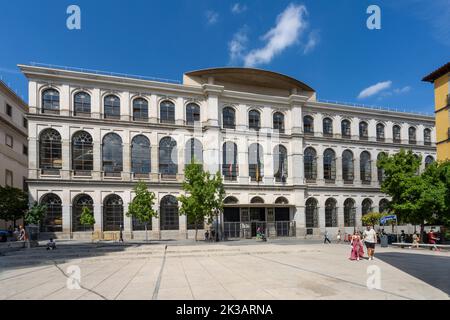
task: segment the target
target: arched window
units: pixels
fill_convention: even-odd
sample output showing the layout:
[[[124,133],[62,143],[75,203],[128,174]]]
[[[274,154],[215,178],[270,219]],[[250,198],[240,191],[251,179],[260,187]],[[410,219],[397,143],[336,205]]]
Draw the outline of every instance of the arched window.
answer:
[[[326,200],[325,205],[325,227],[329,228],[332,227],[338,227],[337,212],[337,203],[335,199],[331,198],[330,198]]]
[[[343,152],[342,159],[342,172],[344,183],[353,183],[354,177],[354,161],[353,154],[350,150],[346,150]]]
[[[186,123],[191,126],[195,124],[196,122],[200,122],[200,108],[197,104],[193,103],[189,103],[186,107]]]
[[[238,199],[232,196],[230,196],[224,199],[224,204],[232,205],[233,204],[238,204]]]
[[[94,210],[93,205],[93,200],[90,196],[85,194],[81,194],[76,197],[73,202],[72,211],[72,232],[77,232],[92,231],[93,227],[89,226],[81,225],[80,220],[82,213],[84,207],[87,207],[93,215]]]
[[[257,197],[253,197],[250,202],[252,204],[264,204],[264,200],[260,197],[256,196]]]
[[[120,98],[114,95],[109,95],[104,98],[104,115],[105,119],[120,119]]]
[[[249,119],[249,128],[255,130],[260,130],[261,124],[259,111],[255,110],[251,110],[248,115]]]
[[[275,204],[278,204],[285,205],[289,204],[288,198],[287,200],[285,197],[278,197],[275,202]]]
[[[249,160],[249,175],[252,181],[261,182],[264,175],[263,150],[262,146],[260,144],[254,143],[255,144],[251,144],[248,151],[249,155],[248,154]]]
[[[236,180],[239,172],[238,173],[237,156],[237,146],[235,143],[228,141],[223,144],[223,158],[222,173],[223,175],[225,180],[229,180],[234,181]]]
[[[416,134],[416,128],[412,127],[410,127],[408,133],[409,131],[409,144],[415,144],[417,143]]]
[[[378,180],[380,184],[384,181],[385,177],[385,174],[384,169],[382,169],[379,165],[378,167],[378,162],[382,159],[387,156],[386,153],[382,152],[381,151],[378,155],[377,160],[377,170]]]
[[[333,120],[327,117],[323,119],[323,132],[324,136],[333,136]]]
[[[175,177],[178,172],[178,164],[177,145],[176,141],[170,137],[166,137],[161,140],[159,146],[159,171],[163,178],[167,178],[172,179]]]
[[[41,199],[40,204],[46,206],[46,212],[41,222],[40,229],[41,232],[63,232],[62,219],[62,203],[60,197],[55,194],[50,193],[46,195]]]
[[[334,182],[336,178],[336,156],[335,152],[331,149],[326,149],[323,156],[323,161],[324,177],[325,181],[330,182]]]
[[[359,136],[361,140],[367,140],[368,138],[368,123],[363,121],[359,123]]]
[[[425,159],[425,168],[427,168],[427,167],[435,162],[435,159],[431,156],[427,156]]]
[[[60,96],[58,91],[54,89],[48,89],[42,92],[42,113],[57,114],[59,114],[60,108]]]
[[[362,203],[362,214],[363,216],[373,211],[373,204],[372,200],[368,199],[364,199]]]
[[[424,130],[424,144],[427,145],[431,145],[431,130],[427,128],[425,129]]]
[[[274,149],[274,157],[273,161],[274,167],[274,176],[276,180],[276,182],[286,182],[286,180],[288,176],[288,166],[287,149],[282,145],[277,145]]]
[[[39,152],[40,168],[43,174],[59,174],[59,170],[62,169],[62,147],[61,136],[57,130],[51,129],[46,129],[40,134],[39,145]]]
[[[344,205],[344,226],[347,227],[355,227],[356,225],[356,213],[355,202],[354,200],[349,198],[345,200]]]
[[[233,108],[229,107],[225,107],[222,112],[223,124],[223,128],[234,129],[235,129],[235,111]]]
[[[377,141],[382,142],[386,141],[385,140],[385,127],[382,123],[378,123],[380,124],[377,124],[376,129]]]
[[[351,138],[351,124],[349,120],[346,119],[341,122],[341,134],[343,138]]]
[[[304,128],[304,133],[307,134],[314,134],[314,120],[312,116],[305,116],[303,120]]]
[[[308,181],[315,181],[317,177],[317,160],[316,158],[317,154],[314,148],[309,147],[305,150],[304,155],[304,169],[305,179]]]
[[[305,212],[306,228],[318,228],[318,203],[316,199],[314,198],[310,198],[306,201]]]
[[[379,206],[379,212],[382,213],[387,213],[389,209],[389,201],[386,199],[382,199],[381,201],[380,199]]]
[[[401,143],[401,130],[400,126],[396,125],[394,125],[393,128],[393,142],[396,143]]]
[[[78,131],[72,138],[72,169],[75,175],[90,175],[93,168],[93,141],[92,137],[88,132],[84,131]]]
[[[161,230],[179,230],[179,221],[178,204],[178,200],[173,195],[168,195],[161,200],[160,207]]]
[[[79,92],[75,94],[74,99],[74,115],[77,116],[86,117],[90,117],[91,113],[91,97],[88,93],[84,92]]]
[[[122,144],[122,140],[120,136],[114,133],[108,133],[103,139],[102,151],[102,155],[103,169],[105,176],[116,177],[120,177],[123,169],[123,161]]]
[[[147,177],[151,171],[151,148],[149,139],[143,135],[138,135],[133,138],[131,146],[131,167],[133,173],[135,177]]]
[[[160,103],[160,122],[163,123],[174,124],[175,122],[175,106],[173,102],[167,100]]]
[[[371,181],[371,157],[369,152],[365,151],[363,151],[360,156],[360,177],[363,184],[369,184]]]
[[[123,227],[124,222],[123,217],[124,213],[123,202],[120,196],[114,194],[109,196],[104,200],[103,213],[103,231],[120,231]]]
[[[185,165],[192,164],[190,163],[202,164],[203,162],[203,148],[202,144],[199,140],[192,138],[187,141],[185,147]]]
[[[275,112],[273,115],[273,126],[274,130],[278,130],[280,133],[284,133],[285,131],[284,114],[280,112]]]
[[[148,121],[149,114],[148,109],[148,103],[146,99],[142,98],[137,98],[133,100],[133,120],[136,121]]]

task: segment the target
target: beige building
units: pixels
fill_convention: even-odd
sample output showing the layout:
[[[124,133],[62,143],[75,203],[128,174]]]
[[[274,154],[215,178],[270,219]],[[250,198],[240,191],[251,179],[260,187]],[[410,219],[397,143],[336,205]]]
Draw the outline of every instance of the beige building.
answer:
[[[21,189],[26,190],[26,184],[28,161],[28,125],[26,117],[28,110],[27,104],[13,91],[2,81],[0,81],[0,186],[10,186]],[[0,220],[0,229],[4,229],[8,227],[11,222],[7,222]]]

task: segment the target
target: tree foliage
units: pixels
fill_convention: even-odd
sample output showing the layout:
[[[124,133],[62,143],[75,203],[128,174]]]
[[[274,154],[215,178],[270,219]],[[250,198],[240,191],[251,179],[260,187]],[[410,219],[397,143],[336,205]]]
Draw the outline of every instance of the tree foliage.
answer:
[[[127,215],[129,217],[133,217],[143,224],[147,226],[150,221],[151,223],[152,217],[157,217],[157,212],[153,209],[155,202],[156,197],[154,193],[149,191],[145,182],[140,181],[134,188],[135,196],[129,205]]]
[[[28,195],[23,191],[19,189],[7,186],[2,188],[0,185],[0,219],[8,221],[16,221],[24,216],[28,209]]]
[[[383,216],[387,215],[386,214],[375,212],[371,212],[362,216],[362,222],[364,226],[373,226],[378,225],[380,224],[380,220]]]
[[[47,211],[47,206],[43,204],[38,204],[36,201],[31,208],[26,212],[24,220],[27,225],[33,224],[36,225],[40,225],[41,222]]]
[[[94,226],[96,222],[93,214],[91,210],[86,206],[85,205],[82,209],[82,212],[80,218],[80,224],[86,226],[90,227]]]

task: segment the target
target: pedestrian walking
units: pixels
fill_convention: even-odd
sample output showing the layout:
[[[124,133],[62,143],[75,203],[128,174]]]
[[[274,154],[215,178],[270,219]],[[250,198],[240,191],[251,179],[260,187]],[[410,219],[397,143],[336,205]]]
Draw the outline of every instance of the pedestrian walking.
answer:
[[[355,260],[359,261],[361,257],[365,256],[364,255],[363,245],[362,244],[361,239],[358,233],[356,232],[352,235],[351,240],[351,253],[350,260]]]
[[[419,236],[417,232],[415,232],[412,237],[413,241],[412,246],[409,248],[414,248],[418,249],[419,247],[419,240],[420,240]]]
[[[337,239],[337,243],[340,244],[341,242],[341,232],[339,229],[336,237]]]
[[[368,258],[369,260],[373,260],[375,251],[375,246],[377,242],[377,236],[373,226],[368,226],[364,232],[363,234],[364,242],[366,246],[368,254]]]
[[[123,242],[122,243],[124,242],[123,235],[123,229],[122,225],[120,225],[119,238],[119,242]]]
[[[439,251],[441,250],[436,246],[437,241],[439,240],[436,236],[434,232],[434,228],[432,228],[428,234],[428,243],[432,245],[434,245],[430,247],[430,250],[436,249],[434,250]]]
[[[325,245],[328,241],[329,244],[331,244],[331,242],[329,238],[328,232],[329,231],[325,230],[324,237],[324,243]]]
[[[26,235],[26,231],[24,227],[21,224],[19,227],[19,236],[18,240],[21,241],[26,241],[27,239]]]

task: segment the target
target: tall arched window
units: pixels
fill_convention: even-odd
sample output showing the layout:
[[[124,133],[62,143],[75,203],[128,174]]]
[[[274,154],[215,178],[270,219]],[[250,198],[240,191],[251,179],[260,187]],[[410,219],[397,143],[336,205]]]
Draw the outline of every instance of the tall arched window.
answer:
[[[306,228],[318,228],[318,203],[316,199],[314,198],[310,198],[306,201],[305,210],[305,216]]]
[[[148,103],[146,99],[142,98],[137,98],[133,100],[133,120],[136,121],[148,121],[149,114],[148,107]]]
[[[364,199],[362,203],[362,214],[363,216],[373,211],[373,204],[372,200],[368,199]]]
[[[368,123],[363,121],[359,123],[359,136],[361,140],[367,140],[368,138]]]
[[[337,202],[334,198],[330,198],[326,200],[325,205],[325,227],[329,228],[332,227],[338,227],[337,212]]]
[[[394,125],[393,128],[393,142],[396,143],[401,143],[401,130],[400,126],[396,125]]]
[[[223,158],[222,173],[224,177],[225,180],[229,180],[234,181],[236,180],[239,173],[238,169],[237,154],[237,146],[235,143],[228,141],[223,144]]]
[[[119,231],[123,228],[124,218],[123,216],[124,214],[123,202],[120,196],[114,194],[109,196],[104,200],[103,211],[103,231]]]
[[[91,97],[88,93],[84,92],[79,92],[74,95],[74,115],[77,116],[86,117],[90,117],[91,115]]]
[[[120,98],[114,95],[109,95],[104,98],[104,115],[105,119],[120,119]]]
[[[427,145],[431,145],[431,130],[427,128],[425,129],[424,130],[424,144]]]
[[[55,194],[51,193],[46,195],[41,199],[40,204],[46,206],[46,211],[45,215],[41,221],[40,230],[42,232],[63,232],[62,219],[62,203],[60,197]]]
[[[120,177],[123,169],[123,161],[122,144],[122,140],[120,136],[114,133],[109,133],[103,138],[102,153],[102,165],[105,176],[116,177]]]
[[[177,145],[176,141],[170,137],[166,137],[161,140],[159,146],[159,171],[163,178],[174,178],[178,172],[178,164]]]
[[[369,152],[365,151],[363,151],[360,156],[360,177],[363,184],[367,184],[371,182],[371,157]]]
[[[235,111],[233,108],[229,107],[225,107],[222,112],[223,126],[223,128],[231,129],[235,129]]]
[[[346,150],[343,152],[342,159],[342,172],[344,183],[353,183],[354,177],[354,161],[353,154],[350,150]]]
[[[189,103],[186,107],[186,123],[191,126],[195,124],[196,122],[200,122],[200,108],[197,104],[193,103]]]
[[[344,226],[347,227],[355,227],[356,225],[356,213],[355,202],[354,200],[349,198],[345,200],[344,205]]]
[[[58,91],[54,89],[48,89],[42,92],[42,113],[57,114],[59,114],[60,108],[60,95]]]
[[[381,201],[380,199],[379,206],[379,212],[382,213],[387,213],[389,208],[389,201],[386,199],[382,199]]]
[[[248,115],[249,123],[249,128],[255,130],[260,130],[261,125],[260,116],[260,112],[256,110],[251,110]]]
[[[93,141],[92,137],[88,132],[84,131],[78,131],[72,138],[72,169],[75,175],[90,175],[93,168]]]
[[[160,207],[161,230],[179,230],[179,221],[178,204],[178,200],[173,195],[168,195],[161,200]]]
[[[381,168],[378,164],[378,162],[382,159],[387,156],[386,153],[382,152],[380,152],[377,157],[377,170],[378,180],[380,184],[384,181],[385,177],[385,174],[384,169]]]
[[[333,120],[330,118],[327,117],[323,119],[323,132],[324,136],[333,136]]]
[[[82,213],[84,207],[88,208],[91,211],[92,215],[94,211],[93,204],[93,200],[90,196],[85,194],[81,194],[76,197],[73,202],[72,211],[72,232],[78,232],[91,231],[93,228],[89,226],[81,225],[80,220]]]
[[[323,161],[324,177],[325,181],[330,182],[334,182],[336,178],[336,156],[335,152],[331,149],[326,149],[323,156]]]
[[[135,177],[147,177],[151,171],[151,148],[149,139],[143,135],[138,135],[133,138],[131,146],[131,163],[132,171]]]
[[[262,146],[259,144],[255,143],[250,145],[248,152],[249,162],[249,175],[252,181],[261,182],[264,175],[264,166],[263,157],[264,155]]]
[[[280,133],[284,133],[285,131],[284,114],[280,112],[275,112],[273,115],[273,126],[274,130],[278,130]]]
[[[185,165],[192,164],[190,163],[202,164],[203,162],[203,147],[201,142],[197,139],[192,138],[187,141],[185,147]]]
[[[228,197],[224,199],[224,204],[231,205],[236,204],[240,203],[239,202],[237,198],[232,196],[228,196]]]
[[[62,147],[61,136],[57,130],[51,129],[46,129],[40,134],[39,145],[39,158],[40,168],[43,174],[59,174],[59,170],[62,169]]]
[[[350,138],[351,136],[351,124],[349,120],[346,119],[341,122],[341,134],[343,138]]]
[[[410,127],[408,133],[409,131],[409,144],[415,144],[417,143],[416,134],[416,128],[412,127]]]
[[[303,118],[304,132],[306,134],[314,134],[314,118],[311,116],[306,116]]]
[[[305,179],[308,181],[315,181],[317,177],[317,154],[314,148],[308,147],[309,148],[305,149],[304,156],[304,169]]]
[[[427,167],[435,162],[435,159],[431,156],[427,156],[425,159],[425,168],[427,168]]]
[[[380,123],[378,123],[376,127],[376,129],[377,141],[382,142],[386,141],[385,140],[385,128],[384,124]]]
[[[163,123],[174,124],[175,122],[175,104],[170,101],[166,100],[160,103],[160,122]]]
[[[276,180],[276,182],[286,182],[286,180],[288,176],[288,166],[287,149],[282,145],[277,145],[274,149],[274,157],[273,161],[274,165],[274,176]]]

